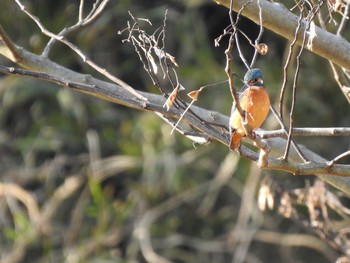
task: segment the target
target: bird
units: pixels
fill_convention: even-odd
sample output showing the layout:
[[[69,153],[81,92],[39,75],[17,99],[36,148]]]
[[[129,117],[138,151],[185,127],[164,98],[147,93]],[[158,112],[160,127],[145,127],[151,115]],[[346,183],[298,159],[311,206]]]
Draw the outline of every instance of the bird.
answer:
[[[260,127],[265,120],[268,115],[270,108],[270,101],[269,96],[265,88],[262,76],[262,71],[258,68],[253,68],[248,70],[244,77],[244,84],[239,94],[239,102],[242,109],[244,113],[244,118],[243,120],[238,110],[236,109],[235,104],[233,104],[230,117],[229,124],[229,129],[231,137],[230,145],[230,149],[233,150],[237,149],[240,145],[242,138],[247,135],[244,128],[243,122],[248,124],[252,131]]]

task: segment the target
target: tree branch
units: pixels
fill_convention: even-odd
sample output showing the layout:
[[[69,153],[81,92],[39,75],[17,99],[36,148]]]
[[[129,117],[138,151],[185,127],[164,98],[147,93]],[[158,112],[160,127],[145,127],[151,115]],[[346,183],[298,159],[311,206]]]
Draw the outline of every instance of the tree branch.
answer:
[[[333,127],[321,128],[305,127],[303,128],[293,128],[292,133],[293,131],[293,136],[333,136],[331,137],[338,136],[350,136],[350,128],[346,127]],[[261,138],[268,138],[285,136],[285,131],[284,129],[280,129],[278,130],[266,131],[260,130],[257,132]]]
[[[179,118],[183,113],[182,111],[174,108],[167,110],[163,108],[165,98],[159,95],[143,92],[139,92],[149,100],[143,101],[139,100],[117,85],[106,82],[71,71],[62,67],[62,71],[67,73],[68,75],[58,77],[42,72],[36,72],[15,68],[11,68],[0,66],[0,72],[7,74],[15,74],[25,76],[29,76],[56,83],[56,84],[98,97],[102,99],[111,101],[115,103],[142,110],[147,110],[172,117]],[[300,163],[300,157],[295,151],[291,151],[290,156],[291,160],[287,162],[279,159],[282,154],[282,150],[285,146],[286,140],[279,138],[274,138],[266,140],[272,149],[272,154],[266,165],[262,169],[277,170],[281,170],[300,175],[305,175],[316,174],[322,176],[324,180],[343,190],[345,192],[350,193],[350,179],[339,176],[350,176],[350,165],[342,165],[336,164],[328,165],[326,160],[304,147],[303,151],[307,151],[306,155],[313,161],[306,163]],[[206,135],[205,142],[209,141],[207,135],[213,140],[216,140],[228,146],[229,144],[229,138],[228,134],[204,122],[199,120],[191,114],[184,114],[183,119],[193,127]],[[215,119],[219,126],[224,126],[228,124],[228,117],[216,112],[206,110],[192,105],[192,110],[197,114],[205,121],[212,123],[212,119]],[[25,53],[28,57],[20,61],[27,61],[30,57],[34,60],[44,60],[40,62],[46,65],[46,69],[52,72],[61,66],[58,65],[44,57],[37,56],[26,51]],[[243,145],[239,154],[255,162],[259,162],[259,153],[253,151]],[[198,133],[199,138],[202,133]],[[50,64],[52,69],[48,68]]]
[[[299,17],[295,15],[280,3],[274,3],[264,0],[260,0],[259,4],[255,1],[246,6],[242,13],[242,14],[258,24],[260,24],[259,11],[259,5],[262,12],[262,25],[266,28],[271,30],[289,40],[293,40],[297,26]],[[318,55],[326,59],[331,61],[340,66],[350,70],[350,43],[343,38],[331,33],[316,26],[315,27],[316,36],[313,40],[311,48],[305,45],[305,48]],[[303,41],[302,34],[308,25],[307,21],[303,21],[301,28],[299,31],[300,36],[298,36],[297,43],[301,46]],[[245,0],[235,0],[233,7],[234,11],[238,12],[240,9],[246,2]],[[230,0],[214,0],[215,2],[228,8],[230,7]]]

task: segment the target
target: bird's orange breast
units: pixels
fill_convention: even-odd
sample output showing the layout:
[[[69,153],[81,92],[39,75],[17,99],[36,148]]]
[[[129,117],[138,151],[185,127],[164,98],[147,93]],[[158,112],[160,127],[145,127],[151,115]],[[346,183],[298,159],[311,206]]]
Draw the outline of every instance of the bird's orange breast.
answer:
[[[264,87],[257,87],[253,86],[248,88],[244,91],[240,101],[241,108],[246,112],[246,118],[248,121],[249,126],[253,129],[259,128],[266,118],[269,112],[270,104],[269,97]],[[241,117],[238,111],[235,111],[231,117],[230,126],[238,132],[241,132],[245,129],[243,129]]]

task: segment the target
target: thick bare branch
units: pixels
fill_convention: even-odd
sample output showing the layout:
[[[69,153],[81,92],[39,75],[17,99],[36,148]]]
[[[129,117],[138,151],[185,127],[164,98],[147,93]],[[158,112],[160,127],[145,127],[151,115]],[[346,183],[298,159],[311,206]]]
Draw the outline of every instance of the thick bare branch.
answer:
[[[147,110],[178,118],[183,115],[183,111],[171,108],[169,111],[163,108],[165,98],[159,95],[144,92],[140,93],[148,99],[148,101],[140,101],[122,88],[114,84],[103,81],[62,68],[69,76],[61,76],[62,72],[57,77],[44,73],[33,72],[19,69],[3,67],[2,65],[0,72],[7,74],[17,74],[26,76],[30,76],[53,82],[63,86],[77,90],[115,103],[142,110]],[[345,192],[350,193],[350,179],[344,177],[350,175],[350,165],[330,165],[321,157],[306,148],[304,150],[312,161],[308,163],[300,163],[300,157],[295,151],[291,151],[290,158],[288,162],[278,159],[282,154],[282,150],[285,146],[287,140],[280,138],[273,138],[267,140],[271,148],[274,157],[270,157],[266,166],[261,167],[265,169],[281,170],[300,175],[306,175],[315,174],[320,176],[326,181],[341,189]],[[221,130],[213,127],[195,117],[191,114],[184,114],[183,119],[189,124],[213,139],[227,145],[229,144],[229,140],[228,135]],[[192,110],[204,120],[212,121],[214,118],[218,125],[225,126],[228,122],[228,117],[216,112],[206,110],[192,105]],[[55,68],[61,67],[48,59],[27,52],[25,54],[32,56],[32,63],[37,59],[45,60],[46,68],[47,70],[55,72]],[[259,153],[253,151],[246,147],[242,147],[240,151],[241,155],[255,162],[259,162]],[[28,57],[20,61],[25,61],[29,59]],[[52,70],[47,68],[51,64]]]

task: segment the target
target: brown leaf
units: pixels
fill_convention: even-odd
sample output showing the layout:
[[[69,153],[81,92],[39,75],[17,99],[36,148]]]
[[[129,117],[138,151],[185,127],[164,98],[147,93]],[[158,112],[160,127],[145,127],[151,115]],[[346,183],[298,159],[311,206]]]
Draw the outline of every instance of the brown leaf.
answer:
[[[200,93],[202,89],[200,89],[192,91],[187,94],[191,99],[195,101],[197,100]]]
[[[262,55],[264,55],[268,52],[268,48],[267,44],[263,43],[261,43],[256,45],[255,46],[256,50]]]
[[[334,11],[341,13],[342,9],[342,8],[346,6],[343,2],[342,0],[328,0],[329,5],[331,6]]]
[[[177,67],[178,67],[178,65],[174,56],[170,55],[170,54],[165,52],[164,50],[157,47],[153,47],[154,51],[159,58],[159,59],[163,59],[164,57],[164,56],[168,59]]]
[[[177,68],[178,66],[178,65],[175,59],[175,57],[167,53],[166,52],[166,56]]]
[[[151,67],[152,65],[153,71],[156,75],[158,71],[158,67],[157,64],[156,64],[154,59],[150,52],[148,52],[146,53],[149,63],[150,61]]]
[[[178,93],[180,90],[184,90],[185,89],[182,85],[178,85],[171,93],[163,106],[163,107],[167,107],[167,111],[169,111],[169,110],[172,106],[176,98]]]

